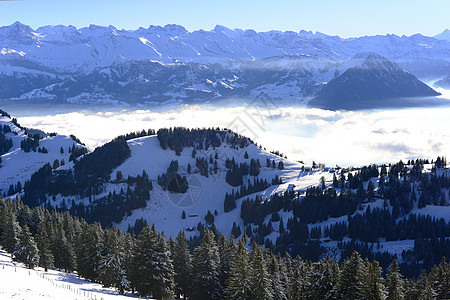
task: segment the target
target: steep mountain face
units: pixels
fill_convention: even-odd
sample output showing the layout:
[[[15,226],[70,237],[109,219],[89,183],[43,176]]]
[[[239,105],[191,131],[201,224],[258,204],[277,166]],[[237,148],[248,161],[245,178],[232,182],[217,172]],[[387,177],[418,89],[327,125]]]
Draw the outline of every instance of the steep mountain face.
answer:
[[[413,75],[407,72],[397,65],[378,55],[373,53],[356,55],[352,60],[348,62],[350,66],[346,71],[326,84],[315,96],[309,104],[311,106],[329,109],[359,109],[380,107],[384,105],[391,106],[400,98],[417,97],[430,97],[439,95],[439,93],[420,81]]]
[[[0,99],[41,99],[76,103],[163,102],[168,100],[183,101],[201,101],[215,99],[219,97],[267,97],[298,102],[305,102],[320,89],[323,83],[332,80],[340,65],[357,54],[371,51],[383,56],[420,78],[429,79],[440,79],[450,75],[450,41],[415,34],[411,37],[390,35],[343,39],[339,37],[303,31],[298,33],[273,31],[258,33],[252,30],[229,29],[218,25],[214,30],[189,32],[179,25],[152,26],[131,31],[93,25],[79,29],[72,26],[45,26],[35,30],[17,22],[9,26],[0,27]]]

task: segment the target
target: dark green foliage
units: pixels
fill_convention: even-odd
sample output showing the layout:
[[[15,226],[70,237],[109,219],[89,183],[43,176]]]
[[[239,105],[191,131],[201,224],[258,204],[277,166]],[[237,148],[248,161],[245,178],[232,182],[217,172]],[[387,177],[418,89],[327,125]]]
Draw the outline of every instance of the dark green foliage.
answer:
[[[4,133],[0,131],[0,155],[2,155],[8,152],[11,147],[12,147],[13,143],[11,138],[8,139]],[[7,128],[9,128],[8,126]]]
[[[138,236],[138,239],[132,251],[132,273],[129,277],[132,284],[141,296],[150,295],[156,298],[167,299],[171,299],[173,292],[173,267],[169,255],[169,249],[164,236],[157,233],[155,227],[146,225]]]
[[[36,266],[51,267],[53,256],[55,268],[77,271],[80,276],[102,283],[106,287],[114,287],[121,293],[137,290],[141,295],[147,295],[157,299],[173,299],[173,291],[185,299],[275,299],[279,300],[296,299],[386,299],[430,299],[449,299],[449,267],[444,258],[428,272],[423,272],[418,279],[404,280],[394,259],[385,280],[377,261],[363,260],[356,251],[348,255],[347,250],[340,248],[344,261],[340,268],[336,261],[326,257],[315,263],[297,257],[293,259],[287,252],[284,257],[276,256],[268,250],[263,251],[254,242],[250,251],[247,247],[249,239],[244,235],[237,246],[233,239],[227,240],[222,234],[216,244],[214,232],[204,229],[200,245],[195,248],[191,256],[185,234],[181,231],[176,240],[170,239],[168,247],[165,236],[146,224],[137,240],[117,229],[102,229],[98,223],[90,225],[65,213],[51,212],[41,207],[30,209],[19,201],[0,201],[0,244],[5,250],[9,239],[13,241],[16,260],[25,262],[30,269]],[[13,238],[8,238],[8,231],[13,233]],[[369,251],[361,247],[362,252]]]
[[[192,258],[189,250],[189,246],[187,242],[186,237],[183,231],[180,231],[176,238],[174,246],[171,250],[174,271],[175,295],[184,295],[184,298],[191,293],[192,285],[191,286],[192,270]]]
[[[207,224],[212,225],[214,222],[214,216],[211,212],[211,211],[208,210],[207,214],[205,216],[205,220]]]
[[[182,177],[178,173],[178,161],[174,160],[176,161],[171,161],[170,165],[167,170],[167,172],[159,176],[158,177],[158,183],[162,186],[164,190],[168,190],[169,192],[178,193],[185,193],[188,188],[188,183],[186,177]]]
[[[195,149],[205,149],[219,147],[224,141],[233,147],[238,147],[242,148],[252,143],[249,139],[227,130],[209,129],[191,129],[179,127],[175,127],[177,128],[163,129],[158,130],[157,136],[161,146],[164,150],[168,148],[175,151],[178,156],[185,147],[192,147]],[[193,151],[193,158],[195,155]]]
[[[217,245],[214,239],[214,234],[209,230],[205,230],[205,231],[201,245],[195,249],[193,253],[192,270],[192,298],[200,300],[219,299],[221,298],[221,293],[222,287],[220,286],[219,275],[219,270],[220,260]]]
[[[32,138],[28,137],[25,139],[21,141],[21,146],[20,144],[21,149],[25,151],[26,152],[30,152],[32,149],[35,153],[39,144],[39,135],[36,135]]]
[[[37,246],[31,233],[27,225],[23,225],[25,226],[21,226],[18,235],[18,241],[16,245],[15,249],[13,253],[16,260],[25,264],[28,268],[32,269],[38,265],[39,261],[39,252]]]
[[[231,194],[225,193],[224,208],[225,212],[228,212],[236,208],[236,200],[247,195],[261,191],[267,189],[270,185],[267,180],[263,180],[258,178],[253,178],[253,185],[249,180],[247,185],[242,185],[238,191],[233,190]],[[272,184],[278,184],[277,176],[272,182]]]
[[[154,135],[156,134],[156,131],[152,129],[147,129],[149,130],[145,130],[133,132],[123,135],[121,135],[115,138],[114,140],[121,140],[126,141],[137,138],[142,137]]]
[[[349,259],[345,260],[341,268],[341,272],[337,287],[338,295],[344,299],[362,299],[364,295],[364,284],[363,280],[366,275],[366,272],[363,261],[358,253],[355,251]]]

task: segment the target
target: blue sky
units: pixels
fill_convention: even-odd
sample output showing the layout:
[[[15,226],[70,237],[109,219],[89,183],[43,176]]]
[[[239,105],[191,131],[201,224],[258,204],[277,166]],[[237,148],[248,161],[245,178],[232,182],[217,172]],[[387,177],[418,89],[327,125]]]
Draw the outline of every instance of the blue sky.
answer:
[[[277,30],[287,30],[298,31],[302,29],[322,32],[345,37],[391,33],[401,35],[420,33],[427,35],[435,35],[450,27],[450,0],[376,0],[323,0],[319,1],[289,0],[270,1],[264,0],[229,0],[225,1],[175,0],[65,0],[24,0],[10,1],[0,0],[0,25],[8,25],[18,20],[35,28],[44,25],[74,25],[78,27],[84,27],[90,24],[113,25],[120,29],[133,29],[150,25],[181,24],[189,30],[205,29],[210,31],[217,23],[232,28],[254,29],[258,31]]]

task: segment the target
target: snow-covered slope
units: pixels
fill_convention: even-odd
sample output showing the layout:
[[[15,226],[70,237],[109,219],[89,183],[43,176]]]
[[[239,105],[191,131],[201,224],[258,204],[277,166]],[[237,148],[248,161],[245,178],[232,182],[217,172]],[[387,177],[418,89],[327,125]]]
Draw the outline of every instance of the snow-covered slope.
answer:
[[[69,163],[70,154],[68,149],[74,146],[78,148],[83,146],[74,141],[71,137],[61,135],[49,136],[39,140],[39,148],[45,148],[47,153],[35,151],[26,152],[21,149],[21,142],[27,138],[25,131],[15,125],[10,117],[6,116],[0,116],[0,127],[7,126],[11,128],[11,132],[5,133],[6,139],[11,139],[13,144],[9,151],[1,156],[0,171],[0,195],[6,195],[9,189],[10,185],[16,186],[20,181],[22,188],[26,180],[27,180],[46,163],[53,164],[56,159],[60,164],[63,159],[65,163]],[[60,152],[63,147],[63,153]]]
[[[121,299],[131,299],[124,295],[120,295],[112,289],[103,288],[101,284],[93,283],[79,279],[76,274],[52,270],[45,271],[41,268],[37,268],[33,270],[27,269],[20,263],[13,262],[9,254],[0,249],[0,299],[20,299],[25,300],[52,299],[59,300],[102,299],[106,300]]]
[[[218,214],[215,218],[214,224],[219,231],[229,235],[234,222],[243,227],[243,222],[240,218],[240,203],[242,199],[237,201],[237,208],[227,213],[224,212],[224,205],[225,193],[230,193],[234,190],[240,190],[229,185],[225,179],[226,172],[225,161],[234,157],[236,163],[249,162],[251,158],[258,159],[264,166],[267,158],[276,162],[283,161],[284,165],[284,170],[262,167],[258,177],[270,182],[276,175],[280,176],[285,183],[278,185],[274,185],[258,193],[249,195],[243,198],[252,197],[258,194],[267,199],[273,194],[284,192],[291,184],[295,185],[295,190],[304,190],[308,187],[318,185],[323,175],[328,181],[332,180],[332,173],[323,171],[307,172],[301,171],[303,164],[292,162],[263,150],[252,144],[237,151],[226,144],[214,149],[203,150],[197,151],[197,157],[209,157],[217,152],[220,158],[218,162],[219,172],[208,177],[202,176],[198,173],[189,174],[186,170],[189,163],[194,167],[196,159],[192,157],[192,148],[185,148],[179,157],[174,155],[174,151],[162,149],[156,136],[149,136],[128,141],[132,152],[132,156],[113,172],[121,171],[125,178],[129,175],[134,176],[141,174],[144,169],[155,183],[150,195],[151,200],[147,204],[146,208],[135,210],[131,216],[125,218],[119,225],[126,230],[129,225],[134,225],[135,220],[142,217],[150,223],[155,223],[156,227],[163,231],[169,236],[174,236],[181,230],[188,230],[196,228],[199,222],[205,223],[204,217],[208,211],[213,212],[217,209]],[[180,175],[186,176],[189,183],[188,192],[184,194],[171,193],[163,190],[156,182],[158,176],[165,172],[171,161],[177,159],[180,167]],[[182,211],[186,211],[187,219],[182,219]],[[246,151],[249,155],[249,159],[243,158]],[[195,230],[188,234],[195,235],[199,233]],[[248,175],[245,178],[253,181],[253,177]],[[114,184],[109,187],[114,189]],[[248,181],[244,179],[244,184]]]

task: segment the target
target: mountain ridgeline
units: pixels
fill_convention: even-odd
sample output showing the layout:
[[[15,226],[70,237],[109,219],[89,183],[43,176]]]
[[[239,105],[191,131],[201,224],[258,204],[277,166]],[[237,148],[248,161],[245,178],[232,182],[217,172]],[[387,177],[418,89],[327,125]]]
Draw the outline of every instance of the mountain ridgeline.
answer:
[[[139,104],[185,103],[226,100],[231,98],[270,99],[283,102],[303,104],[313,99],[310,106],[337,109],[356,109],[377,106],[372,100],[379,97],[383,100],[394,98],[434,96],[438,94],[417,79],[437,81],[448,77],[450,65],[450,40],[414,35],[409,37],[390,35],[344,39],[311,32],[256,32],[252,30],[233,30],[218,25],[214,30],[189,32],[179,25],[157,26],[131,31],[99,26],[78,29],[72,26],[45,26],[35,30],[18,22],[12,25],[0,27],[0,39],[5,46],[1,51],[0,62],[0,99],[15,100],[36,100],[55,103],[98,104]],[[368,56],[359,66],[355,65],[355,57],[365,56],[368,52],[377,53]],[[379,103],[383,106],[399,106],[398,101]]]
[[[74,160],[73,164],[61,166],[46,164],[23,184],[23,191],[16,194],[26,205],[64,211],[92,222],[99,222],[106,227],[117,226],[129,232],[139,233],[145,225],[153,223],[169,237],[175,237],[181,229],[185,231],[191,247],[197,247],[206,229],[238,238],[245,236],[249,243],[255,243],[275,253],[297,255],[316,262],[327,255],[338,258],[350,257],[354,250],[371,260],[376,259],[382,268],[386,268],[394,258],[398,259],[401,272],[406,276],[418,276],[422,270],[429,270],[445,256],[450,256],[450,222],[448,218],[450,205],[450,171],[444,156],[431,161],[420,159],[386,165],[370,165],[359,168],[327,168],[314,163],[312,167],[288,160],[280,155],[267,152],[247,138],[225,129],[201,129],[171,128],[156,131],[146,130],[122,136]]]
[[[344,109],[351,110],[395,106],[404,106],[405,104],[401,102],[404,98],[425,97],[431,97],[440,95],[440,94],[397,65],[374,53],[364,55],[358,55],[352,59],[363,63],[347,69],[344,73],[328,82],[322,89],[318,91],[309,105],[326,109]]]

